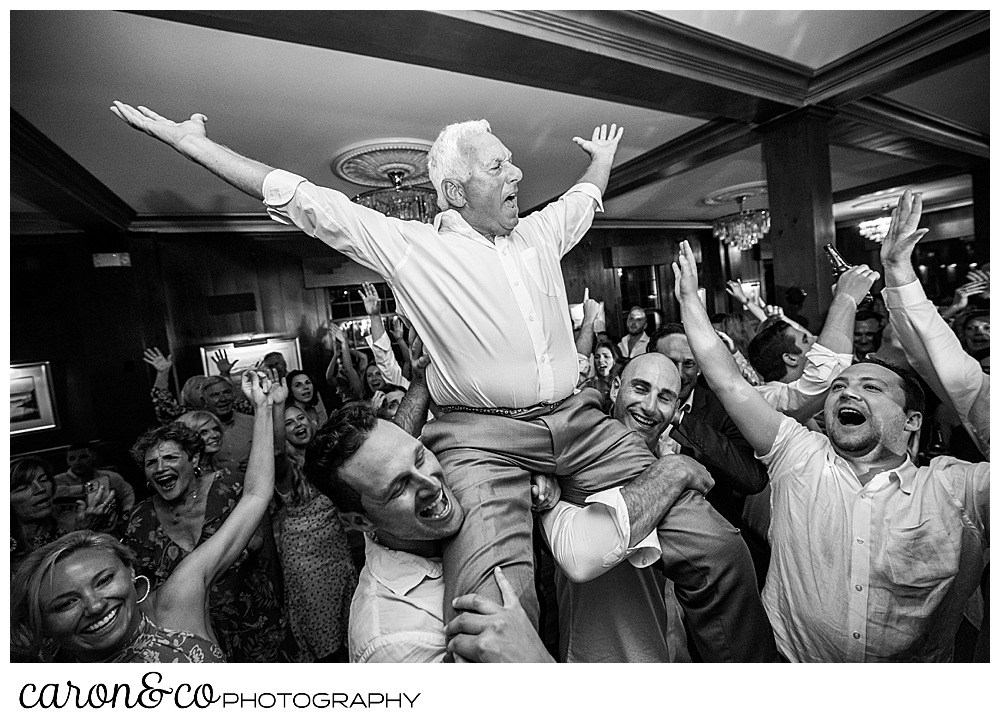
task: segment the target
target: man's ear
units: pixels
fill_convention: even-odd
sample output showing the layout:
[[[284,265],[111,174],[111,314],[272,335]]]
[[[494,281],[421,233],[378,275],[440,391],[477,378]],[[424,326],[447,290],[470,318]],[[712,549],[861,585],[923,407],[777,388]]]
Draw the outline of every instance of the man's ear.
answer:
[[[612,404],[615,402],[621,385],[621,380],[620,376],[613,379],[609,391],[609,397]]]
[[[782,354],[782,361],[789,367],[796,367],[800,354],[795,353],[786,352]]]
[[[376,527],[366,516],[361,513],[355,512],[338,512],[342,525],[346,528],[358,531],[363,533],[368,532],[374,532]]]
[[[467,203],[463,185],[458,181],[451,179],[444,179],[442,183],[442,191],[448,203],[449,207],[458,208],[464,207]]]
[[[922,425],[923,413],[915,411],[905,412],[906,416],[906,420],[904,424],[904,430],[908,432],[914,432],[919,430]]]

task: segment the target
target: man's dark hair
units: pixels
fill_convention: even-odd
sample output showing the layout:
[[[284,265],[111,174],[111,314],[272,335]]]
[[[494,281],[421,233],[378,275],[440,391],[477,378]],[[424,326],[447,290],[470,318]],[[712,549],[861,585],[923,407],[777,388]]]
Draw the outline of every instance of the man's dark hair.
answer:
[[[352,402],[335,412],[316,434],[306,449],[303,471],[308,481],[331,500],[341,512],[354,512],[365,514],[360,494],[339,477],[339,470],[360,448],[374,430],[378,422],[378,417],[368,402]]]
[[[76,440],[67,447],[67,453],[76,451],[87,450],[95,454],[96,451],[93,445],[87,440]]]
[[[875,311],[868,309],[859,309],[855,315],[855,322],[862,321],[875,320],[881,325],[883,321],[883,317]]]
[[[863,361],[854,364],[874,364],[888,369],[900,377],[900,386],[904,393],[904,411],[924,413],[926,396],[920,381],[916,375],[893,364],[873,356],[869,356]]]
[[[787,332],[791,327],[787,322],[779,321],[763,328],[750,342],[748,346],[748,360],[765,382],[778,381],[786,374],[788,369],[783,359],[785,353],[797,354],[802,352]]]
[[[804,303],[807,293],[802,289],[798,287],[789,287],[785,293],[785,298],[788,303],[795,306],[798,306]]]
[[[199,433],[184,425],[176,422],[148,430],[136,442],[130,450],[130,455],[137,465],[142,469],[146,453],[160,443],[170,441],[177,443],[189,457],[203,452],[205,445]]]
[[[646,348],[654,351],[659,340],[667,336],[675,334],[686,335],[683,324],[676,322],[668,322],[657,329],[651,334]]]

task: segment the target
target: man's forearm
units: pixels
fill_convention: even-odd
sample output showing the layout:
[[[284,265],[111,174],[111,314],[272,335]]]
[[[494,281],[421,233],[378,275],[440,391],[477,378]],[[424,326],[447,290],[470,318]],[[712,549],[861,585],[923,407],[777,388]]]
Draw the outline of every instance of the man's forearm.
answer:
[[[613,164],[614,156],[602,153],[593,157],[589,166],[585,172],[578,181],[578,183],[589,183],[597,186],[603,196],[606,190],[610,174]]]
[[[263,183],[267,175],[274,169],[264,164],[241,155],[207,137],[195,135],[187,135],[174,147],[184,156],[204,167],[237,189],[259,200],[263,199]]]
[[[415,376],[401,401],[393,421],[398,426],[413,437],[419,437],[426,421],[430,402],[430,395],[424,379],[420,377]]]
[[[655,530],[661,519],[685,489],[684,484],[678,481],[676,471],[672,466],[672,458],[668,456],[655,461],[638,477],[622,487],[621,492],[629,516],[630,530],[629,547],[634,546]]]
[[[857,307],[853,299],[845,294],[837,294],[831,303],[825,324],[817,340],[818,343],[836,353],[850,353],[853,348],[853,332]]]

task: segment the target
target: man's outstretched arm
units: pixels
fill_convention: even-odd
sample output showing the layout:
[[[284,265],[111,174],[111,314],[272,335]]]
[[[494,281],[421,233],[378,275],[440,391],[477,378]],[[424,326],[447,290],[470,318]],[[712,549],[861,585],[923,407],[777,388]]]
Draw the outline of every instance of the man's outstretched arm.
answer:
[[[264,164],[243,156],[209,139],[206,133],[205,124],[208,119],[204,114],[196,113],[188,120],[178,123],[163,117],[143,106],[136,108],[114,100],[110,110],[128,125],[161,141],[186,157],[204,167],[237,189],[257,199],[262,199],[264,178],[274,169]]]
[[[694,356],[712,390],[718,395],[730,416],[758,454],[763,455],[770,451],[785,416],[773,409],[742,376],[732,355],[715,332],[707,313],[698,296],[698,279],[695,259],[688,242],[680,243],[679,264],[674,262],[675,293],[680,304],[683,324]]]

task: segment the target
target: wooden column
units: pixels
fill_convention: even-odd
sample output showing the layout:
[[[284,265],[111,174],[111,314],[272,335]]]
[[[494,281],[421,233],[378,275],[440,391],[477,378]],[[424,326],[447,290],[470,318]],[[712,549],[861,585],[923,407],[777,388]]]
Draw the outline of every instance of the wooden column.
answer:
[[[783,305],[785,291],[795,285],[808,293],[802,312],[816,331],[831,302],[831,267],[823,249],[824,245],[835,243],[835,234],[827,123],[832,114],[818,109],[805,108],[761,128],[763,135],[762,149],[766,168],[771,225],[769,236],[773,251],[773,263],[776,301]]]
[[[973,217],[975,238],[974,245],[974,253],[977,261],[981,264],[990,260],[990,248],[989,244],[990,236],[990,198],[989,194],[990,186],[990,176],[988,167],[972,170]]]

